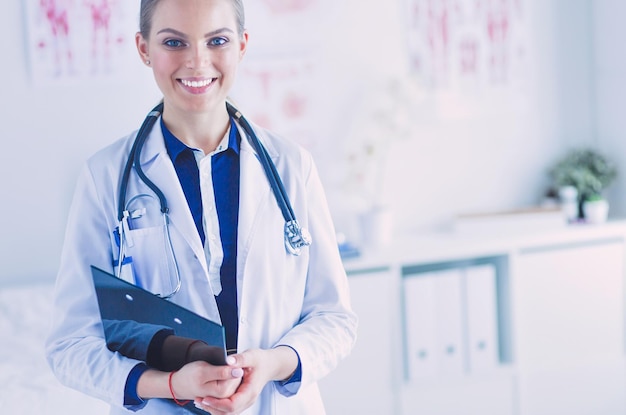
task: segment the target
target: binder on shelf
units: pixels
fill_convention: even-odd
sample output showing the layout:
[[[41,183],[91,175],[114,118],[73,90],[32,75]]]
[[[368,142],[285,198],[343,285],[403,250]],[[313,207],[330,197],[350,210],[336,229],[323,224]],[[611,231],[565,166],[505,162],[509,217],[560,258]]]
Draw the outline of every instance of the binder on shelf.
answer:
[[[405,333],[406,345],[406,375],[409,380],[431,377],[438,372],[438,366],[436,330],[436,308],[435,297],[436,273],[425,273],[404,278]]]
[[[463,332],[463,304],[462,281],[463,273],[461,268],[453,268],[437,273],[435,288],[436,310],[437,340],[437,355],[439,359],[440,374],[451,375],[463,374],[465,368],[465,348]]]
[[[469,366],[470,372],[475,372],[493,369],[498,365],[498,354],[497,311],[496,270],[494,265],[488,263],[487,265],[473,266],[465,268],[465,279],[467,307],[468,344]]]
[[[415,274],[404,278],[405,329],[406,347],[406,363],[407,379],[412,380],[440,375],[462,374],[464,370],[465,362],[464,355],[465,351],[463,334],[461,269],[455,268],[448,270]]]

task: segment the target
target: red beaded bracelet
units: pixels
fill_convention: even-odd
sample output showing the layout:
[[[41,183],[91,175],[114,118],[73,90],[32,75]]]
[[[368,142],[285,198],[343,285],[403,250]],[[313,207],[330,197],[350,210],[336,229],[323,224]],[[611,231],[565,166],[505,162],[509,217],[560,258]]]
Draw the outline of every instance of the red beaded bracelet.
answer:
[[[172,384],[172,378],[174,374],[177,371],[173,371],[169,373],[168,383],[170,392],[175,403],[179,405],[179,406],[183,406],[189,403],[191,401],[180,401],[175,397]]]

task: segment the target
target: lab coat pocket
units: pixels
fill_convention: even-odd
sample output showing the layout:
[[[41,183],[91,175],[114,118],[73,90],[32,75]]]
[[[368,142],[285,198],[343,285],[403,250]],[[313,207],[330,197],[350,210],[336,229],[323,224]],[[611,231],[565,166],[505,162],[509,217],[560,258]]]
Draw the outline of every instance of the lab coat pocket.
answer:
[[[162,296],[166,296],[172,293],[176,289],[177,283],[177,269],[170,242],[165,225],[130,230],[128,236],[133,241],[132,246],[128,246],[127,251],[127,256],[132,258],[132,271],[134,275],[135,284],[151,292]]]

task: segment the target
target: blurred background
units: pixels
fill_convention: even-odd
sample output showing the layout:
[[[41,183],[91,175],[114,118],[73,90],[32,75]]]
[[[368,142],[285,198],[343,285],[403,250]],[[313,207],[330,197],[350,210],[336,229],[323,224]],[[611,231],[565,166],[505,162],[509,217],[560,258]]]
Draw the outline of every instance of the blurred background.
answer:
[[[389,307],[381,300],[379,312],[362,320],[366,338],[381,339],[380,327],[388,326],[384,353],[361,345],[354,355],[365,363],[382,356],[394,355],[379,365],[388,382],[383,409],[375,413],[547,413],[626,414],[624,367],[624,240],[626,143],[622,101],[626,91],[626,57],[624,50],[626,3],[621,0],[282,0],[248,0],[246,6],[250,43],[232,96],[247,117],[302,144],[312,152],[321,173],[357,303],[365,305],[382,292],[388,293]],[[79,169],[90,154],[139,127],[145,115],[160,98],[150,70],[141,63],[134,46],[139,1],[122,0],[11,0],[3,2],[0,29],[5,40],[0,82],[0,186],[4,236],[0,241],[0,308],[7,327],[24,317],[11,304],[33,301],[29,287],[47,299],[58,265],[68,208]],[[411,308],[437,297],[432,310],[450,310],[437,292],[416,285],[442,273],[452,283],[451,304],[488,304],[484,317],[493,347],[495,375],[471,375],[471,352],[459,357],[461,368],[451,377],[438,372],[420,384],[421,369],[411,363],[422,339],[411,332],[437,331],[440,322],[412,322],[411,314],[429,313]],[[612,169],[609,179],[587,193],[580,177],[554,170],[560,162],[582,150],[591,152]],[[581,196],[599,196],[609,203],[609,220],[583,218]],[[459,308],[458,338],[469,343],[467,308]],[[583,369],[570,371],[576,350],[593,357]],[[468,275],[486,266],[487,272],[475,295]],[[338,413],[357,404],[344,396],[328,404]],[[355,382],[347,370],[328,380],[327,393],[332,396],[333,382]],[[458,398],[461,408],[439,404],[434,397]],[[584,342],[583,326],[597,335],[597,343]],[[372,386],[354,384],[353,395],[362,397]],[[532,340],[557,336],[546,350]],[[559,407],[582,389],[585,399]],[[562,285],[574,280],[580,283],[574,293]],[[578,314],[588,304],[598,315]],[[539,391],[559,384],[552,396]],[[543,262],[545,251],[559,254]],[[424,389],[424,384],[436,384],[439,389]],[[517,280],[528,272],[532,279]]]

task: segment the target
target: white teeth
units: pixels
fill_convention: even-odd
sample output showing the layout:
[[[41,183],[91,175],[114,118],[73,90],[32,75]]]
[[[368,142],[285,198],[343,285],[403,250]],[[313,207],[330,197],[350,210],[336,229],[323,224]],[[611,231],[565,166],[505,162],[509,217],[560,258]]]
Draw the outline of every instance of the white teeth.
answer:
[[[182,84],[188,87],[197,88],[205,87],[212,83],[213,79],[209,79],[202,81],[192,81],[184,80],[185,79],[181,80]]]

